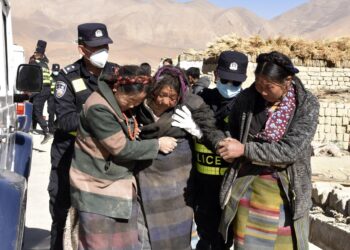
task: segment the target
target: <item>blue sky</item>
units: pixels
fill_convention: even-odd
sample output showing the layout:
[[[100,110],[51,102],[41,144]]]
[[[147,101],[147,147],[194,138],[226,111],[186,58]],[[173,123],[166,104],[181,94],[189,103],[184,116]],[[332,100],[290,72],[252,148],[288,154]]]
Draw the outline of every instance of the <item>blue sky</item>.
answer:
[[[288,1],[280,0],[208,0],[218,6],[226,8],[233,7],[244,7],[249,10],[262,17],[268,19],[270,19],[281,14],[286,11],[302,4],[308,2],[308,0],[298,0]],[[189,2],[189,0],[177,0],[180,2]]]

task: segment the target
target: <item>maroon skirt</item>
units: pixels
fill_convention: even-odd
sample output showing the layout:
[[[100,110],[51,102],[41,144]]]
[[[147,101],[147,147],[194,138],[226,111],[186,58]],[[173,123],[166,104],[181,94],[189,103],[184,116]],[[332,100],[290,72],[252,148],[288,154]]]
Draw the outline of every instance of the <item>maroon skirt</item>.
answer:
[[[82,211],[78,211],[79,215],[79,250],[103,250],[107,249],[130,250],[140,250],[142,242],[140,242],[138,234],[138,217],[141,216],[138,202],[135,196],[133,200],[132,215],[130,219],[119,219]]]

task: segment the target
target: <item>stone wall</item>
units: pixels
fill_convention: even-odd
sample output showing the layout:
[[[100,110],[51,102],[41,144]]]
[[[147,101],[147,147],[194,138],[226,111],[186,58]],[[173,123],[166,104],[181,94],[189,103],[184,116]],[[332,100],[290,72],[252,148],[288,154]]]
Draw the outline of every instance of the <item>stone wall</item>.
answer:
[[[315,142],[331,142],[337,144],[341,148],[347,150],[349,149],[350,127],[349,121],[350,117],[350,103],[338,103],[332,100],[323,99],[325,100],[320,100],[320,107],[319,122],[316,133],[314,139]]]
[[[336,68],[318,67],[314,67],[296,66],[300,71],[297,75],[302,81],[307,89],[313,90],[343,90],[350,89],[350,68]],[[248,68],[248,75],[247,84],[250,85],[254,80],[254,71],[256,67],[256,63],[250,62]]]
[[[325,94],[324,93],[320,99],[320,112],[318,128],[314,140],[316,142],[331,142],[337,144],[340,148],[348,150],[349,148],[350,126],[350,92],[341,98]],[[350,69],[349,65],[342,65],[338,68],[327,67],[327,63],[322,61],[309,61],[304,63],[300,60],[293,60],[294,63],[299,70],[298,76],[302,81],[307,89],[316,94],[321,92],[325,93],[330,92],[338,92],[350,90]],[[179,64],[181,68],[197,67],[201,68],[203,72],[213,78],[213,74],[212,73],[216,66],[215,60],[209,60],[207,61],[197,56],[180,55],[179,60]],[[249,86],[254,82],[254,71],[256,67],[256,63],[254,63],[254,58],[249,57],[250,61],[248,66],[247,79],[243,85],[243,89]]]

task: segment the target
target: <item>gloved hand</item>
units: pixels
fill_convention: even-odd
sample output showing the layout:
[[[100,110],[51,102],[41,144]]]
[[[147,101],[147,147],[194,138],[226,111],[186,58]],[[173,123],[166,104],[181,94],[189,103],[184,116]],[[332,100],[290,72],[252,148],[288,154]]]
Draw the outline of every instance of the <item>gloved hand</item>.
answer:
[[[202,132],[198,126],[194,121],[191,114],[190,110],[185,106],[182,106],[182,107],[175,110],[175,114],[171,115],[173,120],[171,124],[172,126],[181,128],[185,130],[192,135],[198,138],[199,139],[203,136]]]

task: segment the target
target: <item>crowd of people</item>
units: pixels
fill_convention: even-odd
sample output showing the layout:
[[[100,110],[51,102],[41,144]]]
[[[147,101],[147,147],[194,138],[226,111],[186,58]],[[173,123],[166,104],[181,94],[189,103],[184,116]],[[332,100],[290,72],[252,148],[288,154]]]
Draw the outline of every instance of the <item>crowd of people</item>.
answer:
[[[247,89],[242,90],[242,84],[247,78],[248,56],[239,51],[223,51],[219,56],[214,76],[215,88],[209,88],[210,78],[200,76],[200,69],[193,67],[185,70],[173,65],[171,58],[167,58],[153,75],[149,63],[137,65],[120,65],[108,61],[109,44],[113,43],[104,24],[98,23],[86,23],[78,26],[78,50],[82,57],[74,63],[61,69],[58,64],[53,64],[51,77],[45,52],[46,42],[40,40],[32,61],[43,68],[44,79],[43,90],[31,97],[34,105],[33,119],[41,126],[45,135],[44,144],[54,132],[51,150],[51,169],[48,190],[50,197],[50,212],[52,217],[51,238],[51,249],[63,249],[63,235],[69,209],[75,208],[79,217],[78,249],[126,249],[182,250],[191,249],[191,235],[194,222],[199,236],[196,250],[253,249],[308,249],[308,212],[311,206],[311,172],[310,168],[311,144],[317,125],[319,105],[316,97],[306,90],[297,75],[299,71],[288,57],[277,51],[261,54],[257,57],[254,82]],[[43,103],[49,99],[49,124],[42,117]]]

